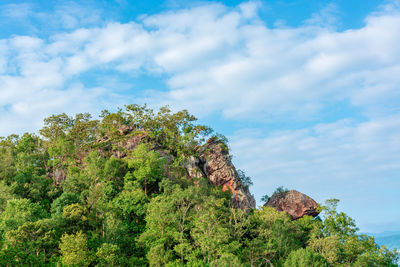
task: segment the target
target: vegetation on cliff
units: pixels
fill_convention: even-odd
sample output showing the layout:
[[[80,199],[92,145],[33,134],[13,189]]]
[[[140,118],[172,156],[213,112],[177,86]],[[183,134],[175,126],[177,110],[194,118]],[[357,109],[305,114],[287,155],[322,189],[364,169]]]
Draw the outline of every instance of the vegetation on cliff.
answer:
[[[247,191],[251,181],[242,171],[237,175],[239,180],[230,183],[232,190],[223,190],[224,186],[212,184],[206,175],[190,176],[185,166],[189,158],[200,157],[199,153],[205,150],[204,143],[209,136],[223,144],[224,151],[228,149],[225,140],[217,135],[213,135],[210,128],[196,124],[196,119],[186,111],[173,113],[167,107],[155,112],[145,106],[129,105],[125,109],[112,113],[104,110],[100,120],[93,120],[89,114],[79,114],[72,118],[64,114],[48,117],[39,136],[27,133],[21,136],[13,135],[0,139],[0,266],[250,266],[395,266],[397,254],[377,245],[372,237],[357,234],[357,229],[353,220],[345,214],[336,210],[337,200],[327,201],[322,218],[305,216],[295,221],[287,214],[266,206],[259,209],[237,208],[231,196],[241,185]]]

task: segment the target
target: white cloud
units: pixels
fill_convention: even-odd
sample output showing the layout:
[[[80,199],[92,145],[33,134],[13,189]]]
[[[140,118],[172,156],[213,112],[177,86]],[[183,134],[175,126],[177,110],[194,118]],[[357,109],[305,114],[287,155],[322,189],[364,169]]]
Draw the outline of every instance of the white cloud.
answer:
[[[31,76],[33,84],[41,88],[53,88],[58,91],[70,80],[85,72],[98,68],[113,69],[125,73],[146,72],[152,74],[167,74],[168,92],[152,92],[145,101],[158,104],[171,104],[179,108],[188,108],[200,116],[218,111],[228,118],[264,120],[274,120],[282,118],[301,120],[308,119],[323,109],[325,103],[346,100],[370,116],[391,113],[400,99],[398,87],[400,76],[395,75],[399,68],[400,56],[400,27],[400,13],[391,8],[391,13],[378,13],[367,18],[365,28],[338,32],[315,25],[295,28],[267,28],[257,16],[258,2],[249,2],[232,9],[219,4],[206,5],[144,17],[137,23],[109,23],[103,27],[79,29],[69,33],[50,36],[49,41],[20,35],[8,41],[16,55],[8,57],[10,71],[20,68],[19,75],[15,79]],[[48,78],[38,78],[42,69],[51,73]],[[79,7],[72,6],[73,11]],[[328,5],[327,10],[334,9]]]
[[[170,91],[164,94],[154,93],[148,101],[155,99],[193,110],[199,114],[221,110],[226,117],[246,119],[256,113],[263,117],[285,116],[296,111],[298,120],[302,112],[306,118],[321,107],[320,103],[346,99],[368,112],[384,112],[387,108],[390,112],[393,107],[386,107],[382,102],[399,98],[397,91],[398,77],[390,74],[397,69],[400,52],[397,45],[400,35],[398,26],[400,19],[399,12],[388,15],[381,14],[368,17],[366,26],[358,30],[350,30],[342,33],[317,27],[306,26],[294,29],[269,29],[259,21],[254,10],[255,4],[250,3],[251,8],[240,8],[236,10],[230,10],[220,5],[211,5],[161,14],[144,18],[143,22],[146,29],[136,33],[145,36],[147,49],[141,48],[145,58],[138,60],[149,64],[141,66],[150,71],[162,71],[170,77],[167,82]],[[120,52],[125,55],[138,46],[132,45],[125,51]],[[127,70],[131,65],[124,63],[122,69]],[[139,69],[138,64],[133,64],[132,69]]]
[[[69,1],[60,6],[56,8],[53,18],[54,22],[59,23],[62,28],[69,29],[74,29],[78,27],[81,27],[85,25],[92,25],[101,22],[101,12],[94,7],[88,8],[84,6],[79,5],[76,3]],[[45,14],[41,16],[48,19],[50,14]]]
[[[1,112],[0,120],[1,130],[8,134],[13,133],[33,132],[31,130],[41,128],[43,119],[52,114],[58,114],[64,112],[70,115],[73,115],[79,112],[90,112],[95,115],[99,114],[102,109],[106,108],[111,109],[123,105],[126,98],[112,94],[107,89],[99,87],[91,88],[86,88],[81,84],[74,84],[64,90],[44,89],[31,91],[26,93],[25,95],[21,94],[16,97],[12,105],[7,106],[7,108]]]
[[[345,119],[335,123],[319,124],[309,128],[289,131],[275,131],[267,135],[249,131],[240,131],[230,138],[233,154],[239,156],[235,159],[238,168],[244,169],[250,175],[257,186],[251,189],[258,201],[263,194],[271,194],[275,188],[282,185],[299,190],[313,197],[318,201],[323,201],[330,198],[339,198],[342,202],[342,208],[358,221],[363,230],[377,231],[375,227],[383,221],[393,223],[387,227],[396,228],[398,217],[392,213],[400,203],[398,196],[400,165],[400,116],[397,115],[356,124],[352,119]],[[388,214],[393,214],[393,219],[384,217]]]
[[[0,74],[4,73],[7,69],[8,62],[7,58],[8,50],[7,46],[7,42],[3,40],[0,40]]]
[[[309,25],[316,25],[317,27],[321,27],[330,28],[334,29],[338,21],[338,16],[341,14],[337,5],[333,3],[328,3],[320,12],[312,14],[311,18],[306,20],[305,23]]]
[[[238,6],[244,18],[251,19],[257,16],[258,11],[262,4],[260,1],[254,1],[250,2],[245,2],[241,4]]]
[[[34,1],[30,1],[30,3],[4,4],[0,4],[0,21],[5,27],[15,29],[26,34],[33,34],[41,36],[61,30],[72,30],[83,27],[87,27],[101,24],[102,20],[103,10],[97,8],[89,3],[83,2],[79,4],[73,1],[65,0],[61,0],[59,1],[46,3],[46,5],[42,6]]]
[[[22,4],[9,4],[1,6],[1,10],[0,14],[3,16],[15,19],[24,19],[28,16],[32,14],[31,6],[29,4],[25,3],[20,3]]]

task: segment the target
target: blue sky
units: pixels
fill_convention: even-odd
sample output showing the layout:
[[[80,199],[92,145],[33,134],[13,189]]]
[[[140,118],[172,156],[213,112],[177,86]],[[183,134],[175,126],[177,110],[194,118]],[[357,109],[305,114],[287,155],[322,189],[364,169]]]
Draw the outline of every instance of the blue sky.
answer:
[[[51,114],[89,112],[95,115],[105,108],[112,110],[133,103],[146,103],[155,108],[168,104],[175,110],[186,108],[200,120],[228,137],[236,166],[252,177],[254,185],[251,189],[257,200],[281,185],[301,191],[321,202],[330,198],[341,199],[340,208],[354,218],[362,232],[398,231],[400,216],[400,45],[400,1],[319,1],[315,0],[287,1],[135,1],[110,1],[2,1],[0,8],[0,136],[35,131],[41,127],[43,119]]]

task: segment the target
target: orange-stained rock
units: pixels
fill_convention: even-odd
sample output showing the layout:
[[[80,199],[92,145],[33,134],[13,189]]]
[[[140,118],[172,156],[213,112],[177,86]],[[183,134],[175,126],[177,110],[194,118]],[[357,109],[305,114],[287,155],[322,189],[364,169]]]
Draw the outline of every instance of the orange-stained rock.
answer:
[[[273,195],[264,206],[274,207],[278,211],[284,211],[290,215],[293,220],[298,219],[306,215],[309,215],[314,217],[318,215],[319,213],[318,209],[318,205],[316,201],[306,195],[299,192],[295,190],[290,190],[290,191],[278,193]]]
[[[255,199],[250,193],[248,187],[244,186],[241,181],[228,153],[226,145],[221,142],[210,139],[202,148],[200,151],[199,164],[202,168],[205,175],[214,185],[220,185],[224,191],[229,189],[233,195],[231,200],[235,207],[245,209],[255,208]]]

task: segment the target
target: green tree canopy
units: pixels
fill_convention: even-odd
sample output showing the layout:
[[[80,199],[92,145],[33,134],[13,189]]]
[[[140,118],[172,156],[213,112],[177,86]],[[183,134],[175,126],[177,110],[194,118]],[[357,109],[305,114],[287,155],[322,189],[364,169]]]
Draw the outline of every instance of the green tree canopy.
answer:
[[[226,138],[218,134],[213,134],[209,127],[197,123],[196,118],[186,110],[174,112],[166,106],[154,111],[147,106],[133,104],[113,112],[104,110],[98,119],[93,119],[90,114],[83,113],[72,116],[63,113],[46,118],[39,135],[26,133],[20,136],[0,137],[0,266],[227,266],[396,266],[398,253],[378,245],[372,237],[359,234],[354,220],[346,214],[337,210],[338,199],[329,200],[323,207],[323,216],[315,218],[306,216],[294,221],[284,212],[279,212],[270,207],[247,210],[237,209],[231,204],[231,190],[223,192],[221,186],[215,186],[206,177],[190,178],[185,165],[189,157],[200,158],[205,149],[204,140],[211,137],[210,141],[219,141],[224,155],[229,156],[229,147]],[[247,188],[252,185],[251,180],[243,171],[238,170],[239,184]],[[281,186],[273,194],[283,194],[287,191]],[[207,170],[207,164],[199,161],[199,169]]]

